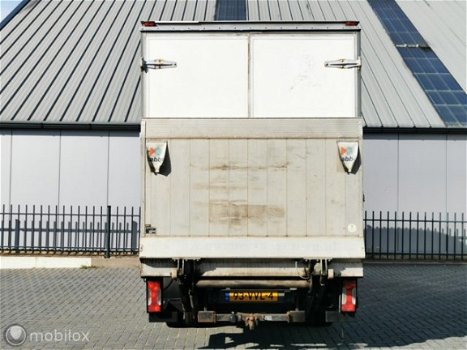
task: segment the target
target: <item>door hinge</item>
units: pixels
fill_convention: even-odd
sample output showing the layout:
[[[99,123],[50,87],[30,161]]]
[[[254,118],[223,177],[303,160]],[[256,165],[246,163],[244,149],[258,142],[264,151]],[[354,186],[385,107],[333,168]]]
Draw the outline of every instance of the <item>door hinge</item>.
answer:
[[[141,69],[145,71],[149,69],[160,69],[171,68],[175,68],[177,67],[177,63],[173,61],[169,61],[161,59],[147,60],[142,59],[141,62]]]
[[[361,58],[360,57],[356,59],[341,59],[330,61],[326,61],[325,63],[325,67],[332,68],[347,69],[356,68],[360,68],[362,64],[361,62]]]

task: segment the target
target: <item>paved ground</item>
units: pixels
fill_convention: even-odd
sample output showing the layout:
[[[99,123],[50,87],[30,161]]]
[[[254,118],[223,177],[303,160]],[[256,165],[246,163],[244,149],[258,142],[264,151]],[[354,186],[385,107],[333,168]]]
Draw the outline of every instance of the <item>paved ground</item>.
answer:
[[[350,319],[343,325],[344,338],[340,338],[342,330],[339,325],[316,329],[306,327],[275,324],[263,324],[253,332],[230,326],[217,328],[171,329],[162,324],[148,324],[144,308],[144,284],[139,278],[137,269],[111,269],[107,268],[66,270],[1,270],[0,289],[1,303],[0,326],[3,334],[8,325],[19,323],[29,332],[23,348],[123,348],[128,349],[155,348],[160,349],[183,348],[377,348],[446,349],[467,349],[467,290],[466,285],[467,265],[446,265],[366,264],[365,277],[359,284],[360,309],[355,319]],[[9,348],[2,335],[0,349]]]

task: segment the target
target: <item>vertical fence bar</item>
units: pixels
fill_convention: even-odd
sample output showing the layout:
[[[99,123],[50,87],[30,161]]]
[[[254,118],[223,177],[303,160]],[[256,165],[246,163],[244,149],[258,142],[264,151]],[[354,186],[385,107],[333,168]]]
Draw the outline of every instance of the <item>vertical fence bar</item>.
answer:
[[[454,262],[457,258],[457,214],[455,211],[454,216],[454,235],[453,235],[454,237],[453,250],[454,248],[453,255]]]
[[[75,238],[75,246],[78,251],[82,251],[82,248],[80,244],[80,206],[78,206],[77,221],[75,227],[76,227]]]
[[[405,212],[402,212],[401,231],[401,258],[403,261],[404,257],[404,243],[405,239],[404,234],[405,233],[404,230],[405,219],[404,216]]]
[[[386,213],[386,259],[389,259],[389,209]]]
[[[43,205],[41,205],[40,208],[40,218],[39,223],[40,227],[39,232],[39,251],[42,251],[42,243],[43,223]]]
[[[134,227],[134,207],[131,207],[131,216],[130,220],[131,224],[131,241],[130,246],[131,252],[134,252],[136,250],[136,246],[135,241],[136,243],[136,237]]]
[[[365,252],[366,254],[368,250],[367,245],[367,239],[368,241],[367,234],[368,234],[367,229],[367,212],[365,209],[364,220],[364,246]]]
[[[439,213],[438,230],[438,260],[442,259],[441,258],[442,237],[442,216],[440,211]]]
[[[25,216],[24,222],[23,239],[23,247],[26,251],[27,247],[27,229],[28,211],[28,205],[26,205],[25,208],[25,213],[24,218]]]
[[[68,237],[67,248],[68,252],[70,252],[72,248],[72,224],[73,216],[72,211],[72,207],[70,204],[70,209],[68,225]]]
[[[86,204],[85,209],[85,215],[84,226],[85,224],[84,233],[84,242],[85,250],[86,252],[88,247],[87,243],[89,234],[88,233],[88,207]]]
[[[416,247],[416,256],[418,260],[419,257],[419,251],[420,253],[419,248],[419,212],[417,212],[417,232],[416,236],[417,240]]]
[[[120,239],[119,220],[119,208],[117,205],[116,216],[116,221],[115,225],[114,236],[113,241],[115,242],[116,246],[114,247],[115,251],[119,251],[120,243]]]
[[[64,252],[65,250],[65,241],[64,243],[65,237],[65,205],[63,205],[62,212],[61,232],[61,251]]]
[[[15,249],[16,253],[19,253],[19,249],[20,231],[20,219],[18,218],[16,219],[15,220]]]
[[[446,242],[445,240],[446,246],[446,256],[445,254],[446,260],[447,260],[449,256],[449,223],[449,214],[450,213],[446,212]]]
[[[95,247],[94,243],[95,229],[95,206],[93,206],[93,214],[92,219],[91,236],[91,247]]]
[[[379,211],[379,258],[381,261],[382,251],[382,211]]]
[[[412,251],[411,253],[412,247],[412,212],[409,212],[409,261],[412,257]]]
[[[111,223],[111,205],[107,206],[107,223],[106,227],[105,244],[105,258],[110,258],[110,241]]]
[[[123,229],[124,239],[124,250],[125,252],[128,251],[128,237],[129,235],[127,229],[128,231],[127,224],[127,209],[128,208],[124,207],[123,221],[124,231]]]
[[[427,216],[425,211],[424,216],[424,259],[426,259],[427,247]]]
[[[3,204],[2,207],[2,221],[1,234],[2,232],[1,239],[1,252],[5,251],[4,250],[4,246],[5,246],[4,242],[5,238],[4,236],[5,228],[5,204]]]
[[[33,205],[32,221],[31,230],[31,251],[34,252],[35,248],[35,205]]]
[[[12,250],[12,230],[13,218],[12,220],[13,212],[13,207],[10,203],[10,213],[9,224],[8,229],[9,227],[8,238],[8,247],[10,253]]]
[[[372,226],[371,230],[372,238],[372,248],[371,252],[373,259],[374,257],[374,230],[375,224],[374,226],[375,220],[374,220],[375,218],[374,211],[372,211]]]
[[[48,205],[47,219],[46,228],[46,251],[48,252],[50,248],[50,213],[50,205]]]
[[[135,231],[136,233],[136,241],[137,243],[136,248],[136,252],[138,252],[139,248],[139,239],[140,235],[139,235],[141,227],[141,207],[139,207],[138,210],[138,226],[139,230]]]
[[[465,222],[464,215],[466,214],[462,213],[461,216],[461,260],[464,260],[464,226]]]
[[[103,213],[102,206],[100,206],[100,226],[98,231],[99,237],[99,242],[100,250],[105,252],[105,236],[104,238],[105,233],[103,223]]]
[[[431,227],[431,259],[435,258],[434,257],[434,212],[432,212]]]
[[[394,215],[395,213],[394,218],[394,253],[393,255],[394,261],[397,257],[397,223],[397,213],[395,210]]]
[[[56,205],[55,210],[55,219],[54,226],[53,245],[53,250],[56,251],[58,247],[57,240],[58,242],[58,237],[57,239],[59,229],[58,212],[58,205]]]

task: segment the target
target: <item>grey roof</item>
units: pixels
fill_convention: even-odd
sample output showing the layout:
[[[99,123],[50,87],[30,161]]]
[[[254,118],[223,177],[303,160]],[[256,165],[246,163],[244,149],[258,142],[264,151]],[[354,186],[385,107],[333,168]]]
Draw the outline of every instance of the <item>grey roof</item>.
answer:
[[[446,66],[453,76],[465,91],[467,91],[467,84],[466,65],[467,59],[466,55],[467,49],[466,24],[467,4],[466,0],[435,1],[431,0],[425,1],[405,1],[397,0],[398,4],[406,14],[424,38],[429,45]]]
[[[139,20],[188,20],[211,21],[215,19],[216,0],[200,0],[92,1],[31,1],[1,29],[1,90],[0,121],[22,123],[89,124],[137,124],[140,118],[139,63]],[[274,20],[313,21],[360,20],[362,28],[362,57],[364,65],[362,71],[362,108],[367,127],[419,127],[424,128],[445,126],[423,91],[405,64],[379,21],[366,1],[247,0],[248,19],[265,21]]]

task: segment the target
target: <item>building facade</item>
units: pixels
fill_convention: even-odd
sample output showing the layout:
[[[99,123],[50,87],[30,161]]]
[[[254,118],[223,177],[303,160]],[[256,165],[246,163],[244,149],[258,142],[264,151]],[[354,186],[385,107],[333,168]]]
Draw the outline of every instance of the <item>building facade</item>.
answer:
[[[3,205],[100,206],[140,206],[140,156],[139,133],[140,105],[139,29],[141,20],[212,20],[313,21],[358,20],[362,28],[362,112],[365,122],[363,151],[365,208],[370,211],[454,212],[467,213],[467,122],[461,118],[447,122],[414,72],[410,68],[375,9],[372,1],[272,1],[246,0],[233,2],[204,0],[192,1],[149,0],[145,1],[66,2],[24,1],[11,18],[1,23],[1,74],[2,78],[0,116],[0,198]],[[413,2],[385,0],[400,7],[463,90],[465,99],[465,18],[460,15],[465,9],[465,1],[435,2]],[[459,104],[467,114],[467,101]],[[427,21],[434,23],[435,31],[426,25]]]

